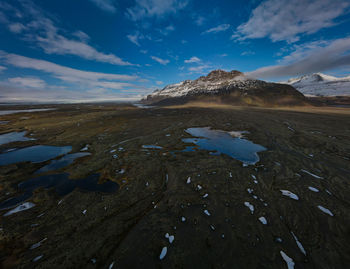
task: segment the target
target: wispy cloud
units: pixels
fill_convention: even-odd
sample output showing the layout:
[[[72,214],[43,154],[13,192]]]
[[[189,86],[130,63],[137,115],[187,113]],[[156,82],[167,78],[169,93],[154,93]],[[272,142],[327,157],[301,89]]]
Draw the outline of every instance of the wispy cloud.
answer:
[[[114,13],[117,11],[115,4],[115,1],[111,0],[89,0],[92,2],[98,7],[102,10],[107,12]]]
[[[206,72],[207,71],[212,68],[212,66],[208,64],[202,64],[204,65],[193,66],[188,68],[188,71],[192,73],[197,73],[202,74]]]
[[[233,39],[242,40],[269,37],[273,42],[285,40],[289,42],[295,42],[299,40],[301,35],[305,34],[307,35],[315,33],[324,28],[331,27],[337,24],[336,18],[348,11],[350,4],[349,0],[266,0],[253,10],[249,20],[237,27],[237,31],[232,37]]]
[[[138,21],[147,18],[155,17],[160,18],[164,17],[165,15],[177,13],[179,10],[183,9],[187,6],[188,2],[187,0],[136,0],[135,6],[128,8],[126,13],[127,17],[133,21]]]
[[[202,34],[215,33],[226,31],[230,28],[230,24],[222,24],[216,27],[211,28],[203,32]]]
[[[189,59],[184,61],[184,63],[197,63],[201,62],[201,59],[197,58],[199,57],[194,56]]]
[[[41,79],[32,77],[14,77],[8,79],[9,82],[21,86],[33,88],[37,88],[41,89],[46,87],[47,85],[45,81]]]
[[[170,25],[168,26],[163,29],[158,29],[158,30],[161,34],[165,36],[169,34],[171,32],[175,31],[175,27],[172,25]]]
[[[85,59],[108,63],[115,65],[129,66],[133,64],[123,60],[119,57],[111,53],[104,53],[97,50],[87,43],[88,37],[85,33],[85,39],[81,36],[76,39],[67,37],[60,33],[66,33],[67,31],[59,28],[54,24],[53,20],[48,17],[36,6],[30,1],[21,1],[22,9],[21,17],[15,14],[19,11],[13,7],[9,6],[6,7],[6,18],[1,22],[8,24],[9,29],[13,32],[21,35],[20,37],[24,40],[36,44],[48,54],[69,55],[77,56]],[[70,34],[73,38],[78,33],[82,31],[77,31]],[[5,8],[0,5],[0,11]]]
[[[0,66],[0,73],[7,69],[8,68],[4,66]]]
[[[35,70],[50,74],[54,77],[62,81],[69,83],[73,83],[80,88],[89,87],[98,87],[112,89],[120,89],[125,87],[134,86],[130,82],[138,80],[140,78],[138,76],[115,74],[86,71],[85,71],[72,68],[56,64],[51,62],[27,57],[15,54],[11,54],[1,51],[0,52],[0,61],[4,61],[6,64],[11,65],[15,67]]]
[[[127,38],[133,43],[138,46],[140,46],[139,40],[140,41],[142,39],[144,39],[143,33],[142,35],[139,31],[137,31],[133,34],[131,34],[127,35]]]
[[[162,59],[158,57],[154,56],[151,56],[152,59],[157,62],[163,65],[167,65],[170,61],[166,59]]]
[[[272,78],[292,76],[296,76],[316,72],[320,72],[330,70],[337,68],[346,67],[350,66],[350,37],[346,38],[343,38],[330,41],[321,41],[313,42],[302,45],[294,46],[294,51],[282,59],[278,65],[263,67],[251,72],[248,72],[247,75],[260,78]]]

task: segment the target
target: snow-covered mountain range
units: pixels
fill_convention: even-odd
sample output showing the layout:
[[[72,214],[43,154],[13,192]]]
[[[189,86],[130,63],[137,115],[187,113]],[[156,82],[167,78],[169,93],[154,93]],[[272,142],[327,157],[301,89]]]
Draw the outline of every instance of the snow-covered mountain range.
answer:
[[[142,100],[143,103],[153,103],[164,104],[185,103],[195,101],[217,102],[224,103],[235,103],[253,105],[278,104],[285,103],[299,103],[305,100],[304,96],[288,85],[275,83],[269,83],[261,80],[257,80],[246,76],[242,73],[235,70],[228,72],[221,70],[214,70],[206,76],[202,76],[195,80],[186,80],[179,83],[169,85],[160,90],[155,91]]]
[[[298,78],[292,78],[285,82],[280,82],[291,85],[305,95],[318,96],[350,96],[350,76],[344,77],[336,77],[327,75],[320,73],[316,73],[309,75],[305,75]]]

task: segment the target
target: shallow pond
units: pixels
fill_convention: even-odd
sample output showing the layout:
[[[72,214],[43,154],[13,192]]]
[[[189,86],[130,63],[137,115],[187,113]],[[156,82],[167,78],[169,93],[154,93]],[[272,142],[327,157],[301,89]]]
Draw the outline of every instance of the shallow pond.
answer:
[[[48,164],[36,171],[36,174],[42,173],[55,170],[60,169],[67,166],[71,164],[77,159],[82,157],[91,155],[91,153],[85,152],[77,152],[79,153],[68,154],[57,160],[53,160]]]
[[[91,175],[83,179],[71,180],[68,173],[60,173],[62,174],[47,175],[34,178],[27,180],[23,182],[18,185],[18,189],[24,193],[20,195],[8,199],[0,203],[0,210],[8,209],[14,207],[19,204],[28,199],[33,195],[34,190],[41,188],[49,189],[54,188],[56,193],[60,196],[66,195],[73,191],[76,188],[86,191],[108,193],[112,193],[118,190],[119,186],[116,182],[108,181],[102,184],[98,183],[100,175],[96,174]]]
[[[6,165],[21,162],[29,161],[35,163],[46,161],[57,157],[66,154],[72,150],[72,146],[62,146],[64,147],[53,146],[37,145],[35,146],[27,147],[0,154],[0,165]]]
[[[18,113],[23,113],[28,112],[26,113],[33,112],[39,112],[55,110],[55,108],[49,108],[45,109],[34,109],[18,110],[0,110],[0,115],[6,115]]]
[[[216,155],[225,154],[246,164],[254,164],[259,161],[259,157],[257,153],[266,150],[266,148],[260,145],[254,143],[246,139],[239,137],[234,137],[228,132],[223,131],[219,130],[213,130],[208,127],[203,127],[201,128],[189,128],[184,130],[189,134],[197,138],[186,138],[182,139],[183,142],[195,144],[198,148],[210,151],[212,155]],[[183,151],[192,151],[195,149],[192,147],[187,147],[190,149]]]
[[[13,132],[7,133],[0,135],[0,145],[1,145],[13,142],[22,141],[27,141],[34,140],[36,139],[25,137],[26,133],[26,131],[22,131],[24,132]]]

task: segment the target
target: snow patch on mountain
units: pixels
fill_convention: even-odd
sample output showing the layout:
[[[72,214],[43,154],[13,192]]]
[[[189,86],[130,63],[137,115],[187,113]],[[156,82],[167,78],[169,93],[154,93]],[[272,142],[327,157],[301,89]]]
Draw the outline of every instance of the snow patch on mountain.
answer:
[[[292,78],[287,81],[279,83],[289,84],[298,90],[305,95],[314,96],[350,96],[350,76],[344,77],[336,77],[319,73],[315,73],[310,75],[305,75],[298,78]]]

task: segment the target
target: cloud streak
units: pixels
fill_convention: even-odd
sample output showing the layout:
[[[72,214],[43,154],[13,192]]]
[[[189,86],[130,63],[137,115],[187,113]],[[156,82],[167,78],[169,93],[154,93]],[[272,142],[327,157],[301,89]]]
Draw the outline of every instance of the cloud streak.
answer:
[[[347,12],[350,5],[350,2],[346,0],[266,0],[253,10],[249,20],[237,27],[237,31],[231,38],[241,40],[263,38],[265,37],[270,38],[273,42],[282,41],[295,42],[299,40],[301,35],[309,35],[315,33],[324,28],[330,28],[338,23],[334,20]]]
[[[135,21],[139,21],[146,18],[150,18],[154,17],[159,18],[163,18],[165,15],[177,13],[179,10],[183,9],[187,6],[188,2],[187,0],[136,0],[135,5],[132,7],[127,9],[126,15],[130,20]]]
[[[69,55],[74,55],[89,60],[124,66],[130,66],[134,64],[123,60],[119,57],[111,53],[104,53],[97,50],[86,42],[89,40],[88,35],[80,31],[70,34],[78,38],[69,38],[60,33],[62,32],[66,33],[66,31],[57,27],[50,18],[43,14],[43,12],[30,1],[21,1],[22,11],[20,16],[16,15],[17,9],[11,6],[6,6],[6,9],[0,5],[0,12],[2,8],[6,13],[5,17],[1,21],[8,25],[10,31],[19,35],[24,40],[35,44],[44,50],[44,52],[48,54]],[[80,36],[76,34],[80,32]]]
[[[350,66],[350,37],[333,40],[334,41],[324,41],[314,42],[300,46],[295,46],[295,50],[290,54],[283,58],[280,64],[261,68],[251,72],[245,73],[250,76],[260,78],[272,78],[292,76],[297,76],[317,72],[321,72],[337,68],[348,67]]]
[[[158,57],[155,56],[151,56],[151,60],[152,59],[157,62],[163,65],[167,65],[170,61],[166,59],[162,59]]]
[[[115,4],[113,0],[89,0],[102,10],[111,13],[116,13],[117,10]]]
[[[217,33],[226,31],[230,28],[230,24],[223,24],[219,25],[216,27],[211,28],[203,32],[202,34]]]

